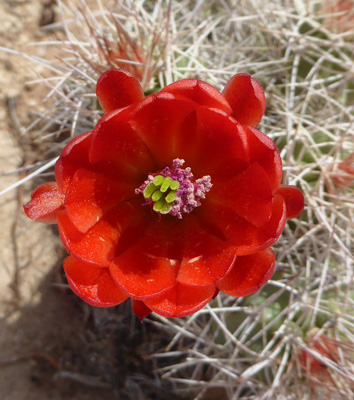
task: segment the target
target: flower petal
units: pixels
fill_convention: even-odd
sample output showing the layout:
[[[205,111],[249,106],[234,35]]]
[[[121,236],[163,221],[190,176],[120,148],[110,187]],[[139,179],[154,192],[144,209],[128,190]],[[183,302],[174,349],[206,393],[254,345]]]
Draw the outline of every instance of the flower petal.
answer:
[[[273,141],[267,136],[263,133],[255,129],[247,127],[244,127],[249,145],[249,149],[250,161],[256,161],[263,167],[267,174],[271,185],[274,192],[278,190],[282,177],[283,172],[282,169],[282,161],[278,150]]]
[[[229,295],[242,297],[247,296],[259,290],[270,278],[274,272],[275,262],[275,254],[270,248],[251,255],[239,256],[232,268],[228,273],[217,285],[220,290]]]
[[[50,182],[41,185],[35,189],[31,196],[31,201],[24,206],[24,210],[27,216],[33,220],[44,223],[52,224],[57,222],[56,215],[57,212],[63,209],[64,197],[55,182]]]
[[[84,261],[97,264],[103,266],[108,266],[109,262],[115,257],[118,245],[123,234],[128,228],[132,224],[135,228],[134,221],[140,218],[137,214],[136,207],[132,202],[123,202],[116,206],[102,217],[98,222],[85,233],[79,232],[69,217],[66,211],[60,211],[58,214],[58,222],[61,239],[65,247],[69,253]],[[141,228],[138,225],[137,229]],[[134,236],[137,237],[137,232]],[[139,202],[138,206],[141,207]]]
[[[69,142],[65,147],[62,152],[55,166],[55,175],[56,181],[61,192],[65,194],[70,184],[71,180],[75,173],[78,168],[90,168],[90,165],[88,157],[88,152],[90,144],[91,132],[86,133],[76,137]]]
[[[219,181],[228,179],[247,167],[249,162],[249,154],[246,131],[232,118],[224,112],[216,109],[210,109],[206,107],[199,107],[184,120],[182,124],[183,129],[175,140],[175,148],[179,158],[185,159],[186,165],[192,168],[193,173],[197,176],[211,175],[212,181],[217,180]]]
[[[222,93],[230,105],[233,111],[233,115],[239,123],[253,127],[257,127],[262,118],[265,110],[265,95],[262,86],[253,78],[248,74],[241,73],[233,76],[227,83]]]
[[[167,86],[161,90],[161,93],[166,92],[170,93],[179,98],[184,98],[195,102],[201,105],[206,106],[212,108],[216,108],[223,111],[228,114],[232,114],[232,109],[229,104],[225,99],[225,98],[216,88],[209,84],[205,82],[195,79],[184,79],[173,83]]]
[[[91,305],[99,307],[108,307],[117,305],[125,301],[128,297],[113,281],[108,269],[97,267],[87,263],[77,260],[73,257],[69,256],[64,261],[63,265],[69,285],[74,292],[85,301]]]
[[[97,81],[96,90],[96,94],[100,104],[104,112],[107,113],[113,110],[125,107],[144,99],[144,92],[138,80],[133,75],[126,71],[121,69],[112,69],[103,73]]]
[[[209,196],[219,202],[228,207],[254,225],[258,227],[262,226],[269,221],[272,214],[272,202],[273,198],[272,191],[266,172],[257,162],[253,162],[248,168],[231,179],[225,182],[216,182],[210,192]]]
[[[169,287],[174,286],[176,279],[186,285],[212,286],[225,275],[235,260],[236,248],[208,233],[203,231],[195,217],[191,215],[180,220],[166,216],[159,221],[156,217],[144,222],[150,227],[137,243],[126,250],[121,251],[111,266],[111,273],[116,280],[133,298],[144,298],[155,295]]]
[[[188,222],[189,216],[180,220],[170,216],[165,216],[160,218],[149,211],[144,220],[144,223],[147,228],[133,246],[120,247],[118,253],[117,257],[112,264],[112,270],[112,274],[117,278],[117,282],[123,286],[133,296],[137,298],[154,295],[168,287],[174,286],[179,266],[182,260],[185,243],[185,233],[189,228]],[[138,234],[134,231],[134,238]],[[115,267],[118,271],[113,271]],[[145,265],[149,265],[148,269]],[[139,293],[143,293],[140,297]]]
[[[159,229],[160,222],[152,223],[152,227],[145,234],[137,244],[130,247],[125,251],[118,255],[110,265],[110,269],[112,276],[119,285],[131,296],[137,299],[143,299],[160,293],[175,285],[179,262],[169,257],[168,256],[169,239],[166,233],[166,225],[161,220],[161,229]]]
[[[177,281],[185,285],[198,286],[215,286],[215,283],[222,279],[232,266],[236,258],[236,248],[201,229],[199,224],[195,223],[196,219],[189,219],[190,223],[186,226],[185,233],[185,242],[183,248],[183,257],[178,272]]]
[[[144,300],[145,304],[154,312],[160,315],[168,318],[183,317],[194,313],[204,307],[212,298],[215,292],[215,287],[195,287],[187,286],[177,283],[174,287],[158,296]]]
[[[248,255],[262,250],[272,245],[278,239],[284,228],[286,220],[286,209],[283,197],[275,194],[273,202],[271,219],[261,227],[257,227],[238,215],[235,211],[221,204],[206,199],[198,211],[200,218],[200,222],[204,229],[223,240],[227,240],[231,244],[237,247],[236,252],[237,255]]]
[[[283,196],[286,205],[286,209],[287,219],[291,219],[297,217],[303,210],[305,205],[303,193],[295,186],[287,185],[281,185],[278,193]]]
[[[167,93],[156,94],[148,96],[144,101],[140,103],[130,121],[131,125],[146,144],[150,151],[157,168],[160,170],[170,165],[173,159],[182,157],[176,148],[175,142],[182,133],[185,128],[183,122],[187,116],[194,110],[196,106],[194,102],[182,99],[178,99],[166,92]]]
[[[131,306],[132,310],[135,314],[141,321],[152,312],[150,308],[146,306],[144,302],[140,300],[136,300],[132,298],[131,301]]]
[[[122,201],[135,196],[134,190],[137,185],[131,184],[127,184],[115,181],[103,175],[82,168],[77,170],[71,182],[65,198],[65,206],[68,216],[79,231],[84,233],[88,231],[103,215],[117,204]]]
[[[123,110],[117,110],[102,117],[92,132],[92,137],[90,151],[90,162],[94,164],[98,163],[100,170],[108,176],[120,181],[134,181],[140,183],[146,179],[147,173],[155,169],[149,149],[144,142],[134,130],[128,122],[132,110],[128,108]]]

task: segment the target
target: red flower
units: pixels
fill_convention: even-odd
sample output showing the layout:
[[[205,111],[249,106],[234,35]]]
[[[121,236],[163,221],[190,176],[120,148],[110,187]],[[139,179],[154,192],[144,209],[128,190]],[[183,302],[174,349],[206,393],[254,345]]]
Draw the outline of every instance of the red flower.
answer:
[[[279,238],[287,218],[293,218],[303,210],[304,198],[296,187],[281,186],[282,168],[280,156],[273,142],[256,128],[264,112],[265,98],[260,84],[247,74],[238,74],[231,78],[222,94],[207,83],[193,79],[181,80],[166,87],[159,93],[144,97],[140,84],[131,74],[122,70],[109,70],[97,82],[98,100],[106,114],[92,131],[73,139],[64,149],[55,167],[56,183],[46,183],[33,192],[32,199],[24,208],[28,216],[37,221],[58,223],[62,241],[70,255],[63,263],[67,278],[72,290],[89,304],[104,307],[117,305],[131,296],[133,309],[141,319],[152,311],[167,317],[180,317],[194,313],[208,303],[219,290],[234,296],[245,296],[255,292],[270,278],[274,270],[275,256],[269,247]]]
[[[346,365],[352,365],[352,356],[354,349],[352,343],[344,340],[337,340],[326,334],[321,334],[317,328],[313,328],[307,333],[305,342],[306,346],[299,348],[297,354],[297,358],[301,366],[306,372],[306,377],[314,387],[319,385],[323,388],[338,390],[338,380],[339,376],[335,376],[335,372],[340,372],[344,370]],[[350,387],[354,390],[354,384]],[[325,398],[332,398],[330,396]]]
[[[350,155],[345,158],[344,159],[344,160],[339,163],[337,173],[333,174],[332,179],[333,183],[338,186],[344,186],[344,187],[352,185],[354,182],[354,153],[351,153]]]
[[[324,23],[326,27],[335,31],[344,33],[349,32],[353,30],[354,16],[354,7],[353,0],[323,0],[323,7],[325,16]]]

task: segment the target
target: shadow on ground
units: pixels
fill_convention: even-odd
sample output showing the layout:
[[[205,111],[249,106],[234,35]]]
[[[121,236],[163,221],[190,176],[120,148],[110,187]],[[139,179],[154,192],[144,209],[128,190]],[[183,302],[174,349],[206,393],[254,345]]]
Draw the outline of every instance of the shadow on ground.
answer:
[[[150,324],[143,324],[131,313],[129,301],[111,309],[98,309],[87,305],[68,290],[59,263],[41,281],[38,288],[40,295],[37,303],[21,307],[20,311],[14,308],[0,320],[0,332],[6,332],[7,338],[6,346],[2,349],[0,359],[0,399],[5,400],[98,399],[143,400],[155,399],[162,400],[172,400],[181,398],[172,393],[172,388],[168,382],[159,379],[154,372],[155,368],[149,354],[164,347],[168,343],[168,339],[162,335]],[[18,382],[18,375],[25,377]]]

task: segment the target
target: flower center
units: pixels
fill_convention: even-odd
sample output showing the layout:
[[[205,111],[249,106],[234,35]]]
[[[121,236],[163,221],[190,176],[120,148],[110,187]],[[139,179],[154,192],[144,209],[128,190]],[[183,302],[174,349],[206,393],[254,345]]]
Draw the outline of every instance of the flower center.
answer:
[[[159,214],[170,214],[180,219],[182,218],[183,214],[189,213],[195,208],[201,205],[200,200],[205,198],[205,193],[212,188],[211,179],[209,175],[204,176],[196,180],[190,168],[181,168],[184,163],[184,159],[174,159],[171,168],[167,167],[159,173],[149,175],[147,180],[136,190],[136,194],[142,193],[146,201],[146,204],[150,204],[155,212]]]

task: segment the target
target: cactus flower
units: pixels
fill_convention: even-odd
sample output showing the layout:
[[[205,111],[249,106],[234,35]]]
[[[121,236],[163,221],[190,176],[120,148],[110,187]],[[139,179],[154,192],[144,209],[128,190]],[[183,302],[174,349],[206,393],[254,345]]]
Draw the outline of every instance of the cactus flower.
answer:
[[[271,139],[257,129],[265,108],[265,97],[261,85],[247,73],[232,76],[222,93],[207,83],[194,79],[184,79],[168,85],[159,92],[145,97],[139,82],[127,71],[114,69],[105,72],[98,80],[96,94],[105,114],[92,131],[74,138],[64,148],[55,167],[55,182],[44,183],[33,192],[31,201],[24,206],[26,214],[33,220],[58,224],[61,240],[70,255],[63,262],[68,282],[74,292],[89,304],[100,307],[114,306],[131,297],[133,310],[141,319],[153,311],[165,317],[181,317],[189,315],[204,307],[220,290],[232,296],[246,296],[257,291],[272,275],[276,258],[270,247],[281,235],[287,218],[295,218],[304,208],[304,198],[297,187],[282,185],[282,162],[278,151]]]

